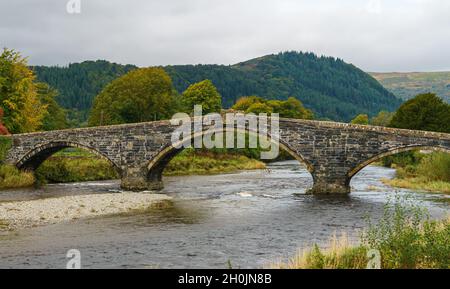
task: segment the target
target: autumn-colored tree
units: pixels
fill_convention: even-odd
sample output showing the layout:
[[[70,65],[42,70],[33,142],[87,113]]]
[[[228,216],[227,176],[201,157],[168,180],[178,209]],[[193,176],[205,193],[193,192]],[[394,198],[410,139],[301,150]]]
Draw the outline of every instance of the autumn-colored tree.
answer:
[[[367,114],[360,114],[354,118],[351,122],[353,124],[357,124],[368,125],[369,123],[369,118]]]
[[[252,113],[256,114],[265,113],[270,114],[273,112],[273,108],[267,104],[266,103],[258,102],[253,104],[244,112],[247,113]]]
[[[3,121],[4,112],[2,108],[0,106],[0,135],[8,135],[10,134],[7,128],[4,126]]]
[[[39,99],[35,83],[34,84],[35,76],[33,71],[28,68],[27,59],[23,57],[16,51],[5,48],[0,56],[0,104],[4,110],[4,115],[3,122],[5,126],[10,132],[15,133],[31,132],[40,128],[46,111],[46,106],[41,103]]]
[[[125,75],[113,81],[95,98],[93,108],[90,115],[89,123],[92,126],[151,121],[170,118],[174,112],[175,108],[175,91],[172,85],[171,79],[162,68],[141,68],[129,72]]]
[[[189,113],[193,112],[194,105],[201,105],[203,113],[206,114],[216,112],[220,112],[222,107],[221,96],[214,85],[210,80],[205,80],[191,85],[182,93],[181,102],[183,106],[185,111]]]

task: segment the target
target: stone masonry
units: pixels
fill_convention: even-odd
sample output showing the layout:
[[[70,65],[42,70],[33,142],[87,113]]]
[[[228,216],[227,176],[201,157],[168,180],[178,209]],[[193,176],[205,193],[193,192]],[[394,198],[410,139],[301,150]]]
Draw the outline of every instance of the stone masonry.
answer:
[[[308,192],[315,194],[350,194],[350,180],[359,171],[372,162],[391,154],[414,149],[430,149],[450,152],[450,134],[397,129],[329,122],[302,120],[280,119],[280,146],[297,159],[305,163],[314,180],[314,185]],[[153,122],[42,132],[12,135],[12,146],[5,161],[21,169],[34,170],[47,158],[63,148],[76,147],[86,149],[107,159],[115,166],[121,176],[121,185],[124,189],[136,191],[162,189],[162,175],[165,165],[180,151],[171,146],[171,134],[177,128],[168,121]]]

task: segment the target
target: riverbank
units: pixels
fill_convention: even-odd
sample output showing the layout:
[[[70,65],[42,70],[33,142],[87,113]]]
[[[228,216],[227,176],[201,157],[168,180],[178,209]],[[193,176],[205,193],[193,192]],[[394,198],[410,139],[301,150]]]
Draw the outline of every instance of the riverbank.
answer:
[[[62,151],[49,158],[36,170],[35,174],[28,172],[21,172],[12,166],[6,165],[0,165],[0,189],[28,187],[34,184],[39,185],[47,183],[62,183],[96,181],[118,179],[119,175],[113,166],[107,160],[85,151],[76,149]],[[266,169],[266,164],[258,160],[239,154],[202,151],[185,150],[178,155],[169,163],[164,172],[165,176],[196,175],[210,175],[234,172],[241,170],[249,170]]]
[[[149,209],[170,206],[171,197],[160,194],[138,193],[126,192],[122,193],[98,194],[89,195],[73,196],[26,201],[0,203],[0,231],[4,231],[59,223],[72,221],[73,220],[121,214],[141,212]]]
[[[286,262],[280,262],[270,265],[271,268],[284,269],[363,269],[367,268],[390,269],[450,269],[450,218],[438,221],[429,220],[425,211],[417,207],[407,208],[399,204],[386,208],[383,218],[378,224],[374,225],[369,222],[368,227],[361,235],[359,245],[349,242],[347,235],[343,234],[339,239],[334,235],[324,250],[317,245],[302,250]]]
[[[414,190],[450,194],[450,154],[439,152],[427,153],[417,152],[419,151],[403,153],[386,159],[386,165],[396,169],[396,177],[393,179],[382,179],[383,183],[390,186]]]

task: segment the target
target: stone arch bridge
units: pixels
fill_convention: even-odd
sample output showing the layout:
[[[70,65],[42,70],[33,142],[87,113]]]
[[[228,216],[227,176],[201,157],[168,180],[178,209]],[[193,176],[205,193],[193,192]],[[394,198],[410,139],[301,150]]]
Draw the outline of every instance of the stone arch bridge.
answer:
[[[347,124],[343,123],[302,120],[280,119],[279,127],[280,131],[279,141],[281,147],[298,160],[305,163],[313,178],[314,184],[309,192],[315,194],[350,194],[350,180],[359,171],[372,162],[391,154],[414,149],[423,149],[440,150],[450,152],[450,134]],[[35,170],[43,161],[56,152],[67,147],[76,147],[86,149],[109,160],[120,174],[122,188],[136,191],[162,188],[162,173],[165,166],[180,150],[173,147],[171,143],[171,134],[178,126],[171,125],[169,120],[143,123],[73,129],[12,135],[12,146],[6,157],[6,162],[26,170]]]

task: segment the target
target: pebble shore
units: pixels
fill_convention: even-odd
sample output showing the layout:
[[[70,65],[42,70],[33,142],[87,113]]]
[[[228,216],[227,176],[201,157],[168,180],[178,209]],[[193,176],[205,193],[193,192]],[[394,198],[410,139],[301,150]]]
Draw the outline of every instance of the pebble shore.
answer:
[[[72,196],[27,201],[23,201],[0,203],[0,231],[14,230],[20,228],[25,228],[66,222],[79,219],[119,214],[126,213],[160,207],[166,205],[172,198],[161,194],[139,193],[125,192],[119,193],[88,195]]]

